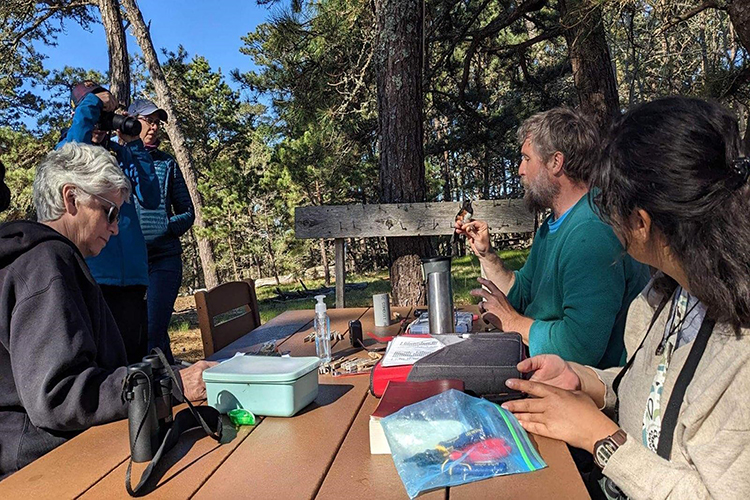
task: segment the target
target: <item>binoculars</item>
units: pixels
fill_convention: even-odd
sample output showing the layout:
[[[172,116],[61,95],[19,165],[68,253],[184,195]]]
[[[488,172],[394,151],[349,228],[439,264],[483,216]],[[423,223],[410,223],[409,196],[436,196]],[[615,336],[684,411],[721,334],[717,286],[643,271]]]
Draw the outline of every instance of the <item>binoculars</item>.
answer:
[[[128,403],[128,422],[132,461],[140,463],[150,461],[159,448],[173,422],[172,403],[171,395],[173,382],[166,368],[157,354],[151,354],[144,357],[142,362],[129,365],[123,391],[123,397]]]
[[[111,112],[102,112],[98,123],[100,130],[109,131],[113,131],[117,130],[127,135],[133,136],[137,136],[141,133],[142,127],[140,122],[136,117],[122,115]]]

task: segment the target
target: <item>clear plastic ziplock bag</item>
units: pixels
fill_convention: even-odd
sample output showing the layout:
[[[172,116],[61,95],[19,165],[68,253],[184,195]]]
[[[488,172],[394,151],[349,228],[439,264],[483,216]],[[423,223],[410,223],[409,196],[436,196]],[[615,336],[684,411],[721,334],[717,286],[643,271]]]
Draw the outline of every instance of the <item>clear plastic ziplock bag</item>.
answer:
[[[511,413],[497,405],[486,400],[470,396],[455,390],[450,390],[420,402],[406,407],[382,419],[381,423],[390,447],[395,465],[410,498],[414,498],[421,492],[437,488],[459,485],[496,476],[534,471],[547,466],[531,443],[525,431]]]

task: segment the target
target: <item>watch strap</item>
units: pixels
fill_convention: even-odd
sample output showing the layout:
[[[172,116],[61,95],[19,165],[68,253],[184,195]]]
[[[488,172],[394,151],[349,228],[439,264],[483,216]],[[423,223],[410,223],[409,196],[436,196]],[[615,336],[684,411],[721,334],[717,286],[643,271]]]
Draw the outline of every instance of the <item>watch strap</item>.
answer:
[[[627,435],[625,431],[621,429],[618,429],[615,433],[610,436],[609,437],[616,443],[617,447],[624,445],[627,440]]]
[[[602,469],[606,466],[609,459],[615,451],[627,441],[627,435],[624,430],[619,429],[611,435],[596,442],[593,455],[595,463]]]

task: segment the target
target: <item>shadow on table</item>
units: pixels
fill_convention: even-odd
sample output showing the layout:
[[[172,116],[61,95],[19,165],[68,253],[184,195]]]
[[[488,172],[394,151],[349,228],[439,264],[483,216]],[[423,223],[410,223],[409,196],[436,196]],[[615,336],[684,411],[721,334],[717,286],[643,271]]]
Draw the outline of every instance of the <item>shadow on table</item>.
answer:
[[[154,469],[145,487],[146,493],[154,492],[182,473],[187,473],[189,468],[211,454],[218,450],[221,446],[231,442],[237,438],[237,430],[226,415],[222,415],[223,429],[220,444],[207,437],[205,431],[200,428],[193,429],[181,435],[178,441],[172,449],[166,452]],[[166,477],[167,473],[178,463],[190,454],[192,448],[203,439],[211,442],[211,447],[202,453],[172,472]],[[131,481],[134,487],[138,482],[146,464],[134,464]]]
[[[343,384],[320,384],[318,395],[314,401],[299,412],[297,416],[313,411],[318,408],[323,407],[336,402],[336,401],[355,387],[353,385]]]

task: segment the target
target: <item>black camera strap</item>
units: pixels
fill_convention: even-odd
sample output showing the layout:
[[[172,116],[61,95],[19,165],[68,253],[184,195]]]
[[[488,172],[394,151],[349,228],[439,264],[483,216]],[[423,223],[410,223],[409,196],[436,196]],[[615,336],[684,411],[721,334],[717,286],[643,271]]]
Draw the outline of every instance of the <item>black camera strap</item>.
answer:
[[[166,358],[160,349],[155,348],[151,351],[158,355],[162,363],[173,382],[180,399],[189,406],[177,413],[161,444],[143,473],[136,487],[131,486],[132,455],[130,456],[125,479],[126,488],[130,496],[136,497],[144,495],[148,492],[146,485],[156,467],[159,463],[163,455],[175,445],[182,434],[190,430],[201,427],[208,436],[220,442],[222,435],[222,422],[220,413],[214,408],[207,406],[195,407],[184,395],[177,377]],[[145,413],[138,427],[134,440],[136,443],[143,427],[147,416]],[[150,405],[153,398],[153,390],[149,383],[148,392],[148,402]]]
[[[673,439],[678,417],[687,389],[695,374],[698,365],[704,353],[715,325],[715,320],[704,317],[697,335],[694,340],[685,363],[679,373],[663,415],[657,453],[660,457],[670,460]],[[626,365],[620,372],[613,382],[613,390],[618,396],[615,408],[616,419],[619,424],[619,396],[618,392],[620,383],[626,372],[630,369],[637,354],[643,346],[657,318],[664,308],[668,300],[663,300],[654,314],[650,325],[645,337],[634,354]]]

